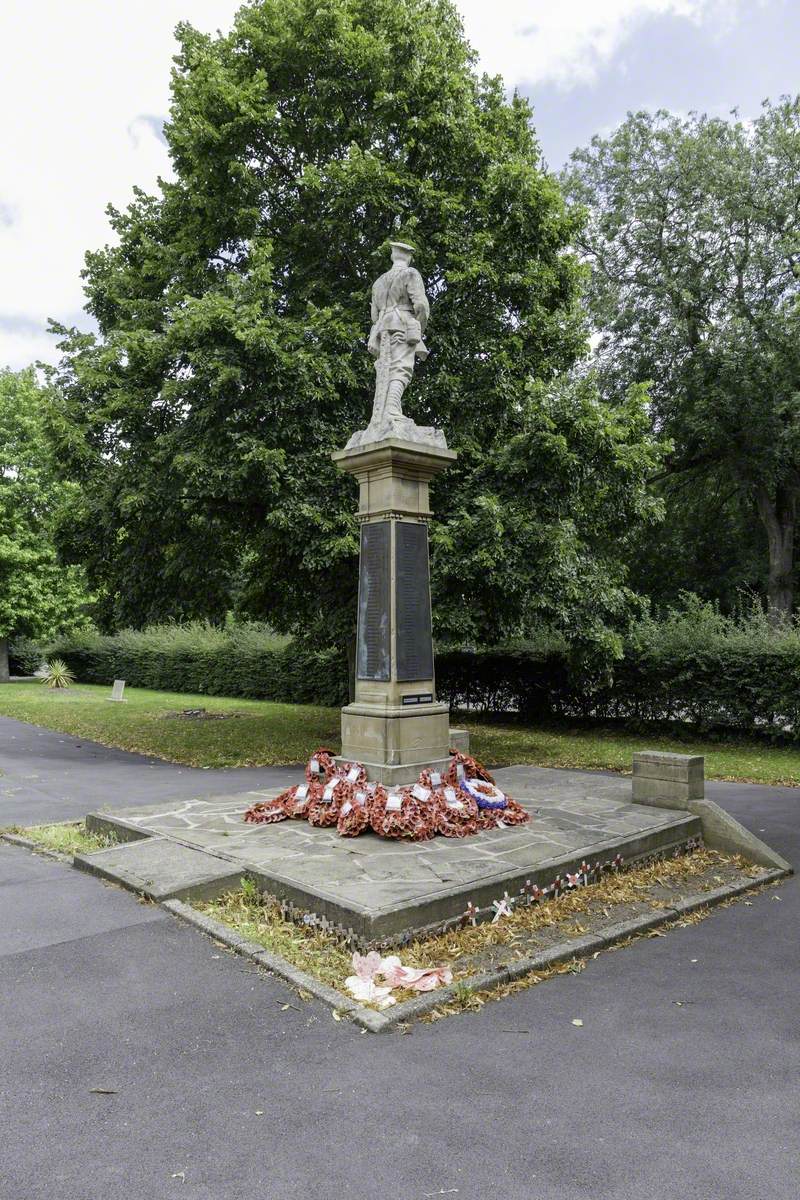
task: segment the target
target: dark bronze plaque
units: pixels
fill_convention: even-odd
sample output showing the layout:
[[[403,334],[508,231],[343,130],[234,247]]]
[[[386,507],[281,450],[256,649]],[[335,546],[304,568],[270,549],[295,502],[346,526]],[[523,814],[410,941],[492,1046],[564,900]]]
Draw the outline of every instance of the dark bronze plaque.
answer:
[[[359,579],[357,654],[357,677],[364,680],[387,681],[391,678],[390,659],[390,522],[382,521],[362,525]]]
[[[427,680],[433,677],[433,662],[427,528],[424,524],[398,522],[395,527],[396,557],[397,680],[402,681]]]

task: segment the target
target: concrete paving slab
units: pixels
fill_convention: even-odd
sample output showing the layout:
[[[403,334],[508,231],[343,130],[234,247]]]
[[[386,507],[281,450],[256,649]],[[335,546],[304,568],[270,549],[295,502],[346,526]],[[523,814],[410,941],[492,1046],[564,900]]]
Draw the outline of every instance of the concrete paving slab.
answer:
[[[155,900],[186,897],[211,898],[239,885],[243,869],[233,866],[230,862],[166,838],[153,837],[117,845],[98,851],[76,855],[73,862],[77,868],[113,881]]]

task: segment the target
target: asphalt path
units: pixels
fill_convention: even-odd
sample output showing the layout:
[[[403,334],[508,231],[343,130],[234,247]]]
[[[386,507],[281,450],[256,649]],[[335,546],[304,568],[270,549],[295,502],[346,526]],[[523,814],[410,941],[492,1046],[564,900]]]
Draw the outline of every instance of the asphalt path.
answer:
[[[9,845],[0,845],[0,1199],[5,1200],[274,1200],[297,1196],[323,1200],[423,1200],[444,1195],[459,1200],[791,1200],[798,1195],[798,1077],[798,945],[800,894],[794,878],[689,927],[598,956],[580,974],[563,976],[467,1015],[378,1037],[360,1032],[156,909],[109,885]],[[708,792],[791,861],[800,861],[800,790],[716,784]],[[40,758],[34,739],[30,797],[49,795],[59,757],[78,771],[68,749]],[[2,745],[0,768],[20,776],[26,757]],[[131,795],[144,796],[150,774],[142,765],[130,775]],[[102,793],[110,752],[94,762],[94,799]]]
[[[297,767],[225,768],[191,768],[114,748],[0,716],[0,827],[36,824],[82,817],[90,810],[153,804],[171,798],[195,798],[288,785],[298,778]]]

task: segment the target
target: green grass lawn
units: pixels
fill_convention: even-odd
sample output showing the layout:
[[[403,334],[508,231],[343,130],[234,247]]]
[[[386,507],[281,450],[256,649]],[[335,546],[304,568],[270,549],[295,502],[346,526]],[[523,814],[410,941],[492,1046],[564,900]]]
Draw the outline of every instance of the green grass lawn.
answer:
[[[52,690],[35,681],[0,685],[0,714],[109,745],[188,765],[216,767],[270,765],[304,761],[319,744],[338,744],[340,720],[338,711],[333,709],[125,688],[126,703],[109,703],[110,687],[79,684],[64,690]],[[196,719],[180,716],[181,710],[202,707],[218,719]]]
[[[339,750],[339,711],[335,709],[132,689],[126,689],[127,704],[108,703],[111,688],[79,684],[63,691],[51,691],[39,683],[24,682],[0,685],[0,714],[106,744],[187,765],[211,767],[273,765],[305,761],[320,744]],[[705,755],[708,778],[800,785],[800,748],[771,748],[765,744],[734,741],[728,743],[655,733],[633,734],[617,729],[567,728],[536,728],[468,720],[473,754],[488,764],[527,763],[544,766],[629,771],[634,750],[656,749]],[[196,719],[180,716],[181,710],[202,707],[215,719]]]
[[[653,750],[705,755],[706,778],[772,784],[800,785],[800,747],[771,747],[764,743],[733,740],[729,742],[705,741],[700,737],[682,737],[657,732],[636,734],[613,728],[534,728],[510,725],[462,723],[471,731],[471,753],[488,764],[505,765],[528,763],[543,766],[588,769],[605,769],[631,773],[633,751]]]
[[[43,848],[61,853],[68,856],[107,848],[117,843],[117,838],[112,834],[98,834],[87,830],[83,821],[36,826],[11,826],[7,832],[19,834],[32,841]]]

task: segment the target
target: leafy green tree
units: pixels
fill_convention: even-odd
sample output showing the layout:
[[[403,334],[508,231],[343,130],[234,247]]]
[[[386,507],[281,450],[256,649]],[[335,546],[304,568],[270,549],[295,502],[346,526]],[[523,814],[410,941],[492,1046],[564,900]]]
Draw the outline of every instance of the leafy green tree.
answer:
[[[594,375],[564,377],[550,384],[531,382],[513,425],[507,426],[505,442],[485,456],[475,448],[473,487],[464,496],[459,478],[450,480],[449,517],[433,524],[434,608],[446,633],[460,642],[490,642],[498,637],[513,638],[545,627],[563,632],[582,654],[606,663],[622,654],[622,634],[632,613],[641,611],[641,601],[627,584],[632,539],[661,518],[661,502],[647,489],[647,477],[661,464],[662,446],[650,435],[646,387],[634,387],[610,404],[601,401]]]
[[[9,681],[8,643],[11,635],[48,636],[65,631],[85,621],[82,610],[88,600],[81,569],[75,566],[63,567],[58,560],[53,536],[61,514],[77,499],[77,486],[57,480],[46,428],[45,394],[38,386],[32,370],[15,373],[0,370],[0,683]]]
[[[406,396],[406,410],[418,423],[442,425],[460,460],[436,485],[435,583],[440,636],[488,639],[524,632],[533,616],[574,628],[591,609],[590,639],[620,619],[628,599],[612,537],[636,511],[643,514],[642,473],[655,452],[628,403],[612,414],[594,397],[548,390],[585,347],[578,288],[582,269],[569,251],[581,217],[567,212],[557,182],[543,170],[527,102],[506,96],[501,80],[479,76],[451,0],[260,0],[242,7],[229,34],[210,37],[180,25],[170,121],[165,130],[176,175],[153,197],[139,191],[125,212],[110,211],[118,243],[86,257],[87,306],[100,326],[97,336],[62,329],[64,357],[57,379],[62,400],[60,445],[67,469],[85,481],[82,509],[64,535],[71,554],[85,563],[107,597],[104,623],[140,625],[167,617],[219,617],[231,607],[290,632],[315,630],[327,641],[351,635],[355,610],[357,531],[353,482],[336,471],[329,455],[368,419],[375,376],[365,348],[371,283],[387,266],[386,239],[399,233],[419,246],[417,261],[432,300],[428,358]],[[600,509],[627,487],[633,491],[616,513]],[[599,472],[583,487],[594,467],[579,461],[581,443]],[[604,484],[599,465],[617,475]]]
[[[610,138],[595,138],[589,148],[575,153],[563,179],[571,197],[589,209],[590,217],[580,240],[591,267],[590,307],[595,326],[602,334],[598,355],[603,377],[616,390],[632,382],[650,380],[654,422],[675,444],[665,469],[671,476],[689,472],[698,507],[706,494],[736,498],[735,511],[763,524],[768,552],[767,595],[772,616],[782,620],[792,609],[795,572],[794,547],[800,483],[800,99],[767,103],[753,124],[694,115],[682,120],[665,112],[632,114]]]
[[[738,612],[747,597],[762,599],[767,590],[768,566],[765,554],[763,529],[741,489],[721,474],[704,473],[702,490],[698,488],[695,472],[670,472],[652,485],[652,492],[662,500],[667,518],[658,524],[634,531],[629,548],[629,583],[633,590],[648,597],[656,611],[666,611],[678,604],[683,593],[691,593],[707,602],[714,602],[727,614]]]

